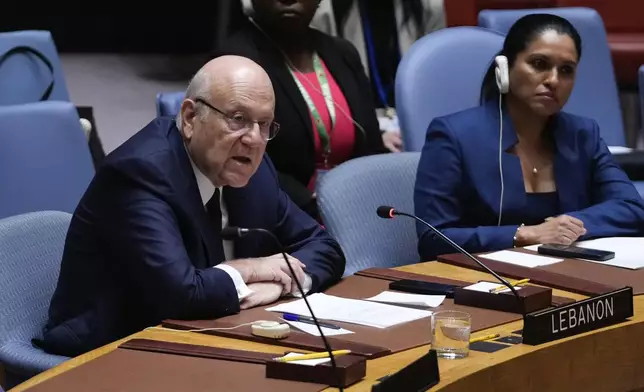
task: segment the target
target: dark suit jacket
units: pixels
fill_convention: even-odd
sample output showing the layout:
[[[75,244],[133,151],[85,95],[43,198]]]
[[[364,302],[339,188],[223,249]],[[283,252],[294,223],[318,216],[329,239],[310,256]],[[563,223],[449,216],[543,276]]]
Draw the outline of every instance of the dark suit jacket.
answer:
[[[314,135],[309,110],[287,67],[283,56],[271,41],[250,23],[245,23],[245,27],[234,33],[214,55],[233,54],[249,58],[261,65],[270,76],[276,96],[275,121],[281,125],[279,134],[267,144],[267,152],[279,173],[280,184],[294,202],[310,213],[315,209],[315,201],[311,199],[311,193],[306,188],[315,171]],[[311,29],[311,35],[315,49],[323,60],[344,94],[350,108],[353,119],[364,128],[364,132],[355,126],[355,146],[352,157],[356,157],[385,152],[371,93],[371,88],[358,54],[354,46],[348,41]]]
[[[52,300],[41,346],[51,353],[75,356],[157,323],[167,318],[190,319],[210,319],[239,312],[239,302],[233,282],[225,272],[212,266],[222,262],[213,248],[212,241],[221,241],[205,212],[191,164],[179,132],[172,118],[158,118],[109,155],[90,185],[75,211],[67,236],[58,285]],[[342,277],[345,261],[339,245],[311,218],[295,206],[278,186],[275,169],[266,156],[257,171],[244,188],[222,188],[230,226],[267,229],[275,234],[292,255],[307,265],[306,271],[312,276],[312,291],[319,291]],[[279,252],[271,238],[259,235],[249,235],[235,241],[235,258],[249,258],[270,255]]]
[[[503,151],[504,195],[501,227],[497,226],[501,185],[498,159],[499,137],[499,118],[497,102],[490,102],[481,106],[436,119],[429,126],[417,173],[414,200],[416,214],[437,227],[446,235],[470,252],[481,252],[511,248],[517,227],[524,222],[526,199],[523,177],[519,157],[507,152],[518,140],[508,115],[503,116]],[[642,199],[626,175],[617,164],[601,138],[597,123],[590,119],[562,112],[551,119],[556,149],[554,160],[554,172],[560,211],[583,221],[588,233],[580,240],[599,237],[618,236],[634,236],[644,234],[644,205]],[[434,260],[437,254],[453,253],[453,249],[419,224],[418,228],[419,252],[423,260]]]

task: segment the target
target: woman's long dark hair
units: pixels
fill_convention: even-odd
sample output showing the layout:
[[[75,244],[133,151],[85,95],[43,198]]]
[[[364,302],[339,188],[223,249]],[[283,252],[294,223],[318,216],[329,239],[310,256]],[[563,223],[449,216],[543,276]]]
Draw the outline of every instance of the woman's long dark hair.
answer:
[[[503,55],[507,57],[508,61],[508,66],[511,70],[515,62],[518,54],[526,49],[538,36],[547,31],[554,30],[559,34],[569,36],[574,42],[579,59],[581,58],[582,50],[581,38],[578,32],[572,24],[567,20],[556,15],[540,13],[541,14],[530,14],[523,17],[516,21],[509,31],[504,42],[503,49],[496,55]],[[496,64],[493,58],[491,64],[486,73],[481,88],[481,104],[492,99],[498,99],[499,92],[496,83],[496,79],[495,72]]]

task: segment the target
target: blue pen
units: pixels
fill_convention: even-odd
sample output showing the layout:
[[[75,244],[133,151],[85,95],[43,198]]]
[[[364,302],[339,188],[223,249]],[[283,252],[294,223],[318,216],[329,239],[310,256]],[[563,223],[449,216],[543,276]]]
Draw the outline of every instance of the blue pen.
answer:
[[[314,321],[311,317],[296,315],[298,314],[284,313],[283,316],[284,320],[291,321],[306,323],[315,325]],[[317,323],[322,327],[333,329],[341,329],[341,327],[321,321]]]

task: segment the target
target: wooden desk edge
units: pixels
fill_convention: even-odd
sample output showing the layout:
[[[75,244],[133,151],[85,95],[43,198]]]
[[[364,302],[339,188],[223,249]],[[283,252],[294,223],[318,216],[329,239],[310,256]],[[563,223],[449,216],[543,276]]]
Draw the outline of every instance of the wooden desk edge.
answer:
[[[257,343],[186,332],[176,332],[147,329],[134,334],[72,359],[54,368],[48,370],[28,380],[11,390],[17,392],[24,391],[42,382],[112,351],[125,341],[135,338],[143,338],[157,340],[165,340],[196,344],[205,344],[246,350],[282,353],[286,348]],[[629,321],[571,337],[543,344],[538,346],[518,345],[490,354],[473,352],[468,359],[452,361],[440,359],[441,383],[431,390],[442,390],[464,378],[511,361],[517,358],[527,356],[573,340],[583,339],[589,336],[604,333],[616,329],[644,322],[638,317],[639,313],[637,310],[635,316]],[[419,357],[427,350],[428,345],[374,360],[369,361],[366,379],[348,390],[355,391],[368,391],[378,378],[393,373]],[[490,275],[480,272],[437,262],[427,262],[396,268],[404,271],[427,274],[475,282],[484,279],[491,279]],[[478,332],[475,336],[499,332],[504,336],[515,330],[522,328],[522,321],[517,321]],[[559,290],[553,290],[553,294],[565,296],[579,300],[586,297]],[[644,308],[644,299],[636,301],[637,309]]]

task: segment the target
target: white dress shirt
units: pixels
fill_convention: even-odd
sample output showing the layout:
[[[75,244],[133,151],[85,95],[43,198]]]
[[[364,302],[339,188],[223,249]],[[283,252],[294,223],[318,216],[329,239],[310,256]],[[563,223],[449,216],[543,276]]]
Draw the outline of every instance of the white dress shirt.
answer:
[[[217,188],[212,183],[196,166],[191,158],[190,160],[204,207],[213,196]],[[253,292],[246,284],[238,271],[231,266],[220,264],[213,267],[221,269],[227,273],[232,279],[238,295],[239,301],[242,300]],[[222,187],[218,187],[220,200],[219,199],[222,219],[221,227],[224,228],[228,226],[228,215],[223,196]],[[233,241],[227,240],[222,240],[225,260],[234,260],[234,246]],[[312,278],[307,274],[305,274],[305,279],[302,285],[305,292],[308,293],[312,285]],[[293,284],[292,295],[300,297],[296,284]]]

